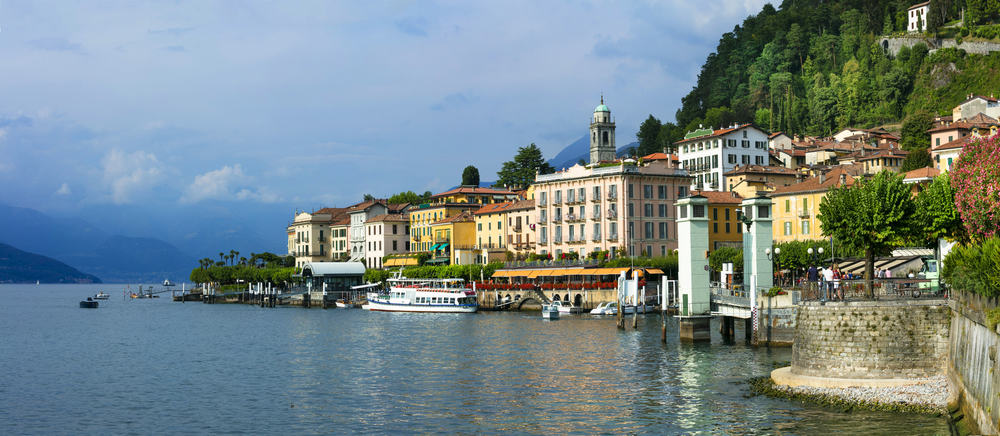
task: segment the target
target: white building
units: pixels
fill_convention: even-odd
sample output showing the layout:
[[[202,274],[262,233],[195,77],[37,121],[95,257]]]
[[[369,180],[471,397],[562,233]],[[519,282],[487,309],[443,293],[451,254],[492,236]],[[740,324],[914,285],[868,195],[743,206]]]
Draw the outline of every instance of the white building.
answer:
[[[409,251],[409,217],[404,214],[383,214],[371,218],[365,224],[365,265],[369,268],[383,268],[383,257],[390,254],[405,253]]]
[[[769,165],[769,142],[767,133],[750,124],[743,124],[715,130],[709,129],[700,129],[688,133],[684,139],[675,143],[677,154],[683,168],[693,176],[691,189],[698,189],[699,184],[705,190],[724,190],[725,173],[733,169],[737,166],[756,165],[764,166]]]
[[[912,33],[921,32],[925,32],[927,28],[927,17],[929,10],[929,1],[924,2],[913,5],[909,8],[907,13],[908,19],[908,25],[907,30]]]
[[[384,214],[391,213],[397,213],[406,209],[410,205],[406,204],[387,204],[386,200],[382,199],[377,199],[359,203],[348,208],[348,214],[350,217],[350,229],[349,233],[350,251],[350,261],[359,261],[366,258],[366,244],[365,223],[373,217]]]

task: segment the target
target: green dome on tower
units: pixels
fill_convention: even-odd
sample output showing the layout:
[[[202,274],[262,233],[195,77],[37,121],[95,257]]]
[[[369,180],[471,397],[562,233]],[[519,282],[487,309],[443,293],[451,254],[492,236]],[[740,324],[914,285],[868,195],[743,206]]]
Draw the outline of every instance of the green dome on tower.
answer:
[[[595,108],[595,113],[600,112],[610,112],[609,108],[604,104],[603,99],[603,94],[601,97],[601,101],[600,105]]]

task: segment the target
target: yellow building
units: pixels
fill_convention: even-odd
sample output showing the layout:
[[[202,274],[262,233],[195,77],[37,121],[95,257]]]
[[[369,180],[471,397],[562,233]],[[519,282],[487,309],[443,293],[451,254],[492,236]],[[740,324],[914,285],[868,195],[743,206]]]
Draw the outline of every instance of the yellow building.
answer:
[[[699,195],[708,199],[709,237],[709,248],[713,251],[724,246],[742,248],[742,224],[737,218],[737,213],[744,198],[734,192],[704,191],[692,191],[691,196]]]
[[[798,172],[792,169],[778,166],[744,165],[738,166],[732,170],[724,173],[726,190],[734,192],[745,198],[756,197],[758,192],[771,192],[779,187],[786,186],[796,183],[798,176]]]
[[[476,260],[480,263],[487,263],[493,261],[504,261],[508,251],[516,255],[526,256],[534,250],[533,226],[534,226],[534,200],[522,200],[514,202],[497,203],[484,206],[475,213],[476,235]]]
[[[466,203],[479,204],[490,204],[509,201],[513,201],[518,199],[518,195],[514,192],[504,189],[487,188],[472,186],[462,186],[431,196],[431,203],[438,204],[462,204]]]
[[[769,194],[773,201],[773,238],[775,243],[797,240],[803,241],[823,238],[820,222],[817,216],[819,212],[819,205],[826,193],[833,187],[845,185],[849,186],[855,184],[855,179],[844,167],[837,167],[824,174],[809,178],[799,183],[779,188]]]
[[[432,263],[461,265],[475,263],[475,240],[476,236],[475,221],[472,212],[464,211],[458,214],[447,217],[431,224],[430,228],[433,239],[433,243],[429,250],[434,257],[426,263]]]
[[[477,210],[481,206],[478,204],[471,204],[464,203],[460,204],[424,204],[413,208],[409,210],[410,233],[410,252],[420,252],[431,251],[431,247],[435,244],[434,239],[434,235],[431,228],[433,224],[444,219],[463,213]]]

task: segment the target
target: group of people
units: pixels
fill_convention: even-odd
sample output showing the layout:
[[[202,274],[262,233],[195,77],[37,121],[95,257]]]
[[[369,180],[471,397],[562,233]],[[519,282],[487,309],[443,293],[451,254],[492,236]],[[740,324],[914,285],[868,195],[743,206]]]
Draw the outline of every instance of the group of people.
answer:
[[[807,273],[807,281],[814,283],[819,282],[819,291],[826,291],[831,300],[836,299],[843,300],[844,296],[843,289],[840,285],[840,280],[852,280],[856,278],[854,274],[841,272],[838,265],[835,264],[831,267],[822,267],[818,269],[814,266],[810,266]]]

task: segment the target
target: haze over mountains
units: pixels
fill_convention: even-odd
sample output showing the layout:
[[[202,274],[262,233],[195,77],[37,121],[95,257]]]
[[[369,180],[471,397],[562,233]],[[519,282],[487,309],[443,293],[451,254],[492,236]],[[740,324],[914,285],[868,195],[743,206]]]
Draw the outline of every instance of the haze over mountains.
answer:
[[[0,283],[101,283],[100,278],[82,272],[54,259],[36,254],[23,251],[6,244],[0,243]]]
[[[583,135],[582,137],[565,147],[552,158],[548,160],[549,164],[558,171],[572,166],[582,160],[589,163],[590,144],[588,135]],[[617,148],[616,153],[619,156],[625,154],[627,150],[638,145],[638,142],[632,142]]]

